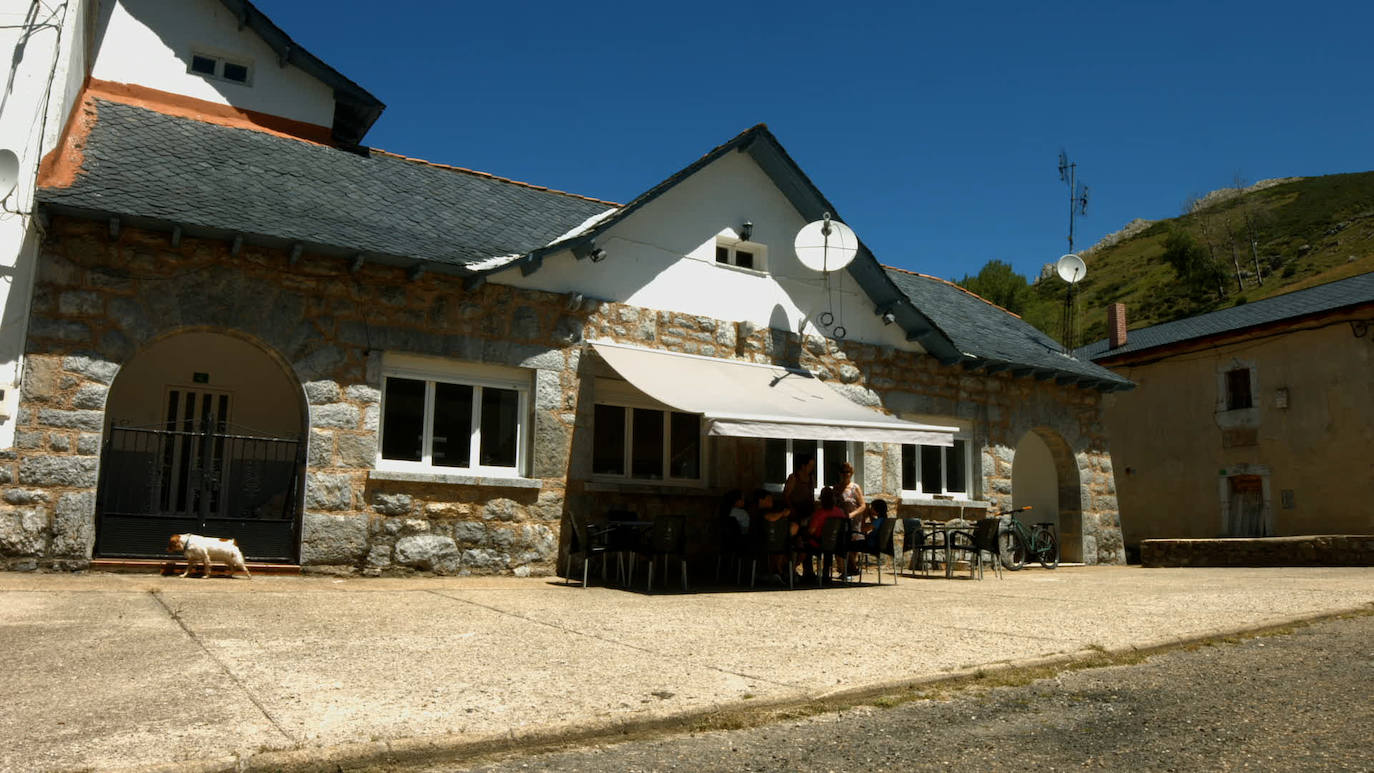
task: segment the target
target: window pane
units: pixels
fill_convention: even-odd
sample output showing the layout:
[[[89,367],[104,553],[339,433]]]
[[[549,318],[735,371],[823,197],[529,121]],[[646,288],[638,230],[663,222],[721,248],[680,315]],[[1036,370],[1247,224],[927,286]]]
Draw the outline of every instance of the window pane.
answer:
[[[741,267],[750,268],[754,268],[754,256],[752,252],[736,250],[736,265]]]
[[[425,382],[411,379],[387,378],[385,382],[384,404],[385,408],[382,431],[382,458],[417,462],[422,460],[422,452],[424,417]]]
[[[921,445],[921,452],[921,492],[928,494],[936,494],[943,493],[941,485],[942,475],[941,463],[943,454],[943,448],[938,446],[929,446]]]
[[[1252,407],[1249,369],[1237,369],[1226,372],[1227,393],[1227,406],[1229,410],[1243,409]]]
[[[946,453],[946,491],[950,493],[963,493],[967,491],[965,466],[966,456],[966,441],[955,439],[953,447],[945,449]]]
[[[787,452],[787,441],[783,439],[765,439],[764,450],[764,483],[783,485],[785,483],[788,473],[786,456]]]
[[[215,75],[216,60],[212,58],[196,55],[192,55],[191,70],[194,72],[207,75]]]
[[[848,445],[846,441],[824,441],[822,446],[824,459],[823,486],[834,486],[838,484],[840,479],[840,465],[848,459]]]
[[[433,433],[432,464],[437,466],[456,467],[470,467],[471,461],[473,386],[436,382]]]
[[[729,251],[728,247],[718,246],[716,248],[716,261],[719,263],[729,263]]]
[[[229,80],[239,82],[246,82],[248,75],[248,68],[244,65],[225,62],[223,68],[223,77]]]
[[[901,446],[901,490],[906,491],[915,491],[917,487],[917,473],[916,452],[917,446],[908,444]]]
[[[663,447],[664,411],[635,408],[633,412],[631,427],[632,436],[631,453],[631,477],[659,480],[663,478],[664,471],[663,467],[664,457]]]
[[[519,394],[516,390],[485,387],[481,390],[480,446],[479,457],[481,466],[516,467],[517,455],[519,424]]]
[[[592,469],[593,474],[625,475],[625,435],[626,409],[618,406],[594,405]]]
[[[671,477],[683,479],[698,479],[700,474],[701,437],[700,432],[700,415],[674,412],[670,415],[670,453],[669,468]]]

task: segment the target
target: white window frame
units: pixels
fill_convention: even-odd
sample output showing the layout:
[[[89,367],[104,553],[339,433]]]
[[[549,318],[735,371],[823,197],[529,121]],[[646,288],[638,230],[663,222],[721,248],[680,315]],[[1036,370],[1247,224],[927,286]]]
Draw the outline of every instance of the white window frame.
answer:
[[[204,49],[192,49],[187,64],[187,72],[192,75],[242,86],[253,86],[255,72],[252,62],[233,56],[229,56]],[[240,66],[246,69],[247,73],[246,79],[242,81],[230,79],[223,75],[224,69],[226,63]],[[215,64],[214,73],[204,73],[192,68],[195,57],[214,60]]]
[[[623,474],[593,473],[592,480],[605,482],[634,483],[649,485],[667,485],[698,488],[705,487],[707,463],[707,443],[701,414],[693,414],[650,401],[643,401],[609,398],[595,400],[594,406],[618,407],[625,410]],[[661,448],[664,476],[658,479],[635,477],[632,472],[634,409],[663,411],[663,439]],[[671,476],[671,418],[674,413],[698,416],[698,468],[699,474],[697,478],[679,478]],[[596,437],[593,429],[592,438]]]
[[[947,477],[945,468],[948,456],[953,450],[953,446],[933,446],[942,449],[941,462],[940,491],[926,491],[925,483],[921,475],[921,462],[919,449],[924,446],[917,444],[901,444],[900,453],[904,454],[906,448],[910,447],[916,450],[917,489],[905,489],[905,481],[901,480],[902,474],[902,463],[900,459],[898,467],[899,483],[902,487],[901,495],[905,498],[920,498],[933,499],[937,497],[964,501],[972,499],[973,480],[972,457],[973,444],[969,435],[963,434],[955,434],[952,439],[964,442],[964,492],[952,492],[945,490]]]
[[[854,468],[854,480],[859,483],[863,477],[863,461],[864,451],[862,442],[844,441],[846,448],[846,457],[844,461],[848,461]],[[817,496],[825,485],[823,472],[825,468],[824,445],[827,441],[816,440],[816,455],[816,485],[813,493]],[[794,440],[773,438],[773,440],[784,440],[786,444],[785,461],[785,469],[788,477],[794,469]],[[782,482],[766,481],[763,488],[773,492],[781,492],[785,487],[786,476]]]
[[[761,243],[730,238],[725,236],[717,236],[711,258],[714,264],[721,267],[728,267],[736,270],[763,274],[767,273],[767,246]],[[754,265],[749,267],[739,266],[737,262],[737,254],[740,250],[751,253],[754,258]],[[718,259],[716,252],[721,249],[728,250],[728,261],[723,262]]]
[[[375,468],[380,471],[405,472],[458,475],[468,474],[485,476],[519,478],[528,468],[529,439],[531,425],[530,412],[530,384],[528,379],[496,377],[478,373],[463,373],[461,369],[436,369],[406,365],[384,365],[382,376],[382,398],[379,410],[377,454]],[[420,461],[385,459],[383,455],[387,405],[385,384],[387,378],[401,378],[425,382],[425,395],[422,443],[422,457]],[[437,383],[473,387],[470,447],[470,465],[465,467],[432,464],[434,407]],[[516,464],[512,467],[480,465],[482,388],[514,390],[518,396],[518,407],[516,437]]]

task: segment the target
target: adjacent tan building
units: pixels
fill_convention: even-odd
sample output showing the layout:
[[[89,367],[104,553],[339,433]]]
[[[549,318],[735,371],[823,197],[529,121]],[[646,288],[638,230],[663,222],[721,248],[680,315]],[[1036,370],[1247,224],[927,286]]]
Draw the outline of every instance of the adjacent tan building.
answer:
[[[1145,539],[1374,533],[1374,272],[1228,309],[1126,333],[1123,308],[1113,307],[1109,324],[1112,337],[1084,348],[1080,353],[1136,382],[1137,389],[1105,396],[1105,419],[1113,457],[1124,538],[1129,547]]]

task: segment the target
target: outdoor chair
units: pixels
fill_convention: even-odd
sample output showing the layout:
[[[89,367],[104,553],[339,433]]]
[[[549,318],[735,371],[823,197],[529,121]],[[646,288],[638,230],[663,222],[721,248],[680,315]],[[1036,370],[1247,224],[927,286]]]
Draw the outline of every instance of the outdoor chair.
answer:
[[[838,559],[842,568],[847,555],[852,549],[849,536],[850,522],[847,517],[833,517],[827,519],[823,524],[817,547],[810,552],[821,559],[821,570],[817,575],[818,587],[829,579],[835,560]]]
[[[605,529],[593,529],[578,514],[570,512],[569,517],[573,528],[569,547],[565,578],[565,584],[571,584],[573,561],[580,559],[582,563],[582,579],[584,588],[588,587],[588,567],[592,559],[600,558],[602,563],[602,575],[604,580],[606,573],[605,559],[609,549],[604,540]]]
[[[999,534],[1000,520],[994,517],[979,520],[972,530],[954,530],[949,533],[949,549],[952,554],[964,553],[970,556],[970,577],[976,571],[978,578],[983,580],[983,554],[990,555],[998,577],[1001,578],[1001,564],[998,538]]]
[[[794,587],[792,566],[794,562],[794,556],[792,536],[790,532],[790,522],[784,518],[772,521],[756,517],[750,527],[751,566],[750,587],[755,587],[757,576],[757,567],[760,560],[764,560],[766,568],[768,558],[775,555],[785,556],[786,573],[789,588]]]
[[[877,568],[879,585],[881,581],[881,569],[882,559],[885,555],[891,559],[894,585],[897,583],[898,561],[894,548],[894,538],[896,519],[891,517],[886,517],[878,528],[871,548],[866,544],[856,551],[864,557],[859,566],[859,581],[863,580],[863,568],[869,556],[873,557]]]
[[[685,551],[686,535],[685,529],[686,521],[685,516],[658,516],[650,528],[646,545],[649,563],[647,590],[651,592],[655,565],[660,562],[664,569],[664,580],[666,586],[666,565],[670,557],[676,557],[680,563],[682,590],[688,590],[687,563]]]
[[[717,518],[717,562],[716,581],[720,580],[722,566],[727,562],[733,562],[736,568],[736,584],[739,583],[744,561],[750,556],[750,552],[746,534],[742,531],[739,523],[734,517],[727,515]]]
[[[902,518],[904,532],[902,552],[899,562],[905,566],[907,553],[911,554],[910,567],[912,571],[920,571],[925,574],[928,566],[934,562],[936,552],[945,553],[947,545],[945,532],[936,532],[930,536],[926,534],[922,520],[918,518]]]

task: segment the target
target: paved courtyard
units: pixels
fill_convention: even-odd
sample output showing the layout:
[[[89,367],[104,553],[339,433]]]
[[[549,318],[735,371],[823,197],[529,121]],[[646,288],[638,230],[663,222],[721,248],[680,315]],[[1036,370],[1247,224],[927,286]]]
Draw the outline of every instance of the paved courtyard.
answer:
[[[1374,603],[1374,568],[1166,569],[1075,567],[1052,571],[1032,569],[983,580],[905,577],[896,585],[820,589],[646,594],[615,589],[570,587],[550,578],[341,579],[311,576],[197,580],[143,575],[0,574],[0,738],[0,770],[134,767],[196,760],[226,770],[245,757],[270,768],[305,759],[376,760],[386,748],[400,754],[455,750],[684,721],[723,710],[805,703],[974,670],[1092,651],[1150,647],[1368,607]]]

